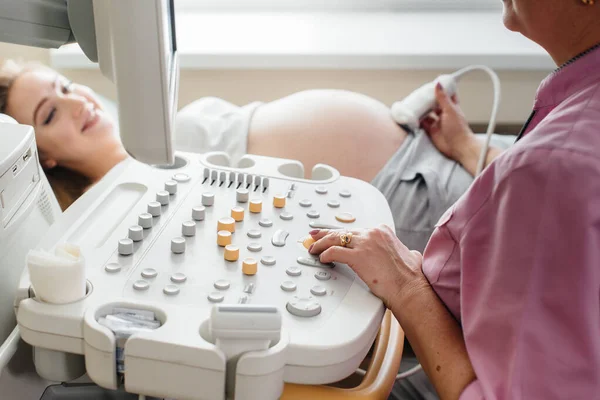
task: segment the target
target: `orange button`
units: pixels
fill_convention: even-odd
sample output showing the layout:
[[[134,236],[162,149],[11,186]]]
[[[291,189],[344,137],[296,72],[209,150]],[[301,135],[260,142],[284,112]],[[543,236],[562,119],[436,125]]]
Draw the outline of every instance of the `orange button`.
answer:
[[[220,218],[218,222],[217,231],[220,231],[225,230],[230,232],[233,233],[235,232],[235,221],[233,218],[229,217],[224,217],[226,218]]]
[[[273,203],[274,207],[279,208],[284,208],[286,204],[286,198],[284,195],[280,194],[276,195],[275,195],[273,199]]]
[[[315,241],[311,236],[309,236],[305,238],[302,243],[305,248],[308,249],[309,249],[312,244],[316,242]]]
[[[250,201],[249,209],[251,213],[260,213],[262,210],[262,200],[258,199],[254,199]]]
[[[244,217],[244,208],[243,208],[239,206],[234,206],[231,210],[231,217],[237,222],[243,221]]]
[[[223,230],[218,232],[217,244],[222,247],[224,247],[232,243],[232,236],[231,232]]]
[[[239,257],[239,248],[234,245],[230,244],[225,247],[224,257],[226,261],[237,261]]]
[[[242,268],[242,272],[246,275],[255,275],[257,272],[257,261],[253,258],[246,258],[243,263]]]

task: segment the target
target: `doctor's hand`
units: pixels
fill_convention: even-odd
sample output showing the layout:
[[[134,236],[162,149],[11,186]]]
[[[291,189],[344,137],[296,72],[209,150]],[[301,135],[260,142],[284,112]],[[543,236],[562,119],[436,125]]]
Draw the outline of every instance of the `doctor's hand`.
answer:
[[[386,225],[378,228],[347,231],[341,230],[316,230],[309,232],[316,241],[309,249],[310,254],[320,255],[320,261],[324,263],[337,262],[347,264],[368,286],[375,295],[381,299],[388,308],[393,300],[399,296],[409,298],[413,293],[430,285],[422,271],[422,255],[416,251],[410,251],[397,237],[394,231]],[[345,237],[347,245],[342,246],[342,241]]]
[[[435,93],[438,105],[436,110],[422,120],[421,126],[429,135],[436,148],[447,157],[462,164],[465,156],[465,150],[472,146],[475,137],[469,126],[464,114],[460,108],[456,96],[450,97],[438,83],[435,89]]]

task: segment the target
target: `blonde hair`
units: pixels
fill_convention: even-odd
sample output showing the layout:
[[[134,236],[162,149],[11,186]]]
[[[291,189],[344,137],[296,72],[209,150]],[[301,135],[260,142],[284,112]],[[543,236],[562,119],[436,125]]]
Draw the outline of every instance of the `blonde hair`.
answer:
[[[55,195],[63,211],[67,208],[84,193],[91,184],[91,182],[89,178],[79,173],[61,166],[57,166],[50,169],[43,168]],[[10,60],[0,61],[0,113],[6,113],[8,100],[12,86],[18,77],[24,72],[47,67],[41,64],[35,63],[25,63],[20,61]],[[39,148],[37,152],[42,152]]]

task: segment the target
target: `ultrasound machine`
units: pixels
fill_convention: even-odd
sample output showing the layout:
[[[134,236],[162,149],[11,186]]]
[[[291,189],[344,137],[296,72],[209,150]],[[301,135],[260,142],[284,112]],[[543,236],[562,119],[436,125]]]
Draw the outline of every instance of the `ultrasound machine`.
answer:
[[[324,264],[307,252],[312,240],[307,233],[314,228],[351,229],[395,223],[382,193],[363,181],[341,176],[336,169],[323,164],[315,166],[306,180],[304,167],[298,161],[246,155],[233,166],[226,153],[193,154],[173,151],[172,128],[177,106],[179,71],[173,0],[4,0],[0,2],[0,41],[50,48],[76,41],[90,60],[97,62],[103,74],[117,85],[120,134],[130,157],[114,168],[62,214],[40,167],[33,129],[6,118],[0,119],[0,330],[0,375],[14,374],[8,365],[20,356],[34,363],[36,379],[44,388],[35,399],[104,399],[122,393],[140,398],[191,399],[385,399],[398,371],[404,338],[397,321],[346,264]],[[368,369],[359,385],[348,389],[336,384],[354,373],[368,355]],[[17,392],[30,383],[17,379],[9,389],[0,388],[0,398]],[[28,351],[18,351],[26,343]]]

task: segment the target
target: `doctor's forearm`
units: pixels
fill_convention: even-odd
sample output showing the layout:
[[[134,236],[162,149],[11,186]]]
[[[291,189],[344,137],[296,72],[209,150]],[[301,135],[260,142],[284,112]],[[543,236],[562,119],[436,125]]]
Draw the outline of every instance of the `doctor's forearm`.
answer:
[[[466,171],[473,176],[475,176],[477,171],[477,166],[479,162],[480,155],[483,148],[484,143],[474,136],[469,143],[462,148],[459,154],[457,154],[456,161],[460,163]],[[485,164],[485,166],[489,165],[494,159],[502,153],[502,150],[490,146],[488,149]]]
[[[457,322],[442,303],[430,286],[426,286],[411,293],[401,294],[391,301],[390,307],[404,331],[424,370],[435,387],[441,399],[457,399],[469,383],[477,379],[467,353],[461,329]]]

